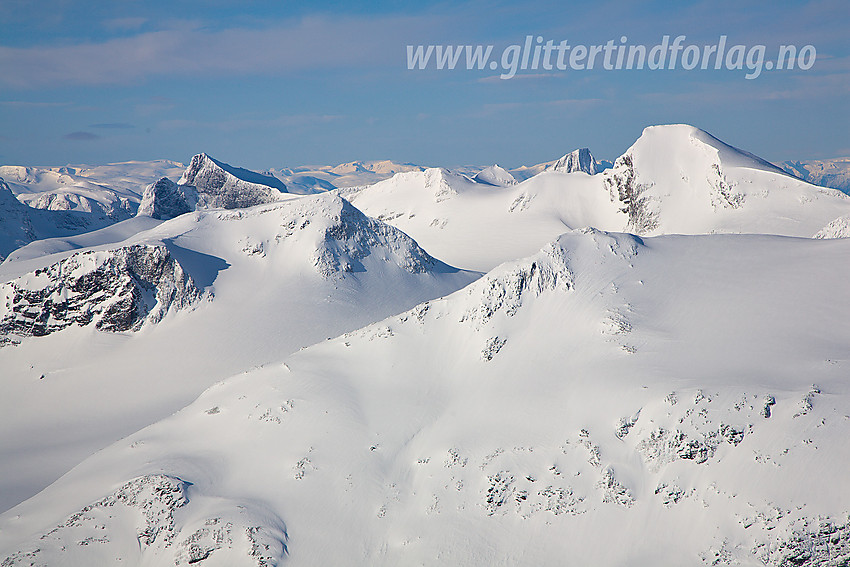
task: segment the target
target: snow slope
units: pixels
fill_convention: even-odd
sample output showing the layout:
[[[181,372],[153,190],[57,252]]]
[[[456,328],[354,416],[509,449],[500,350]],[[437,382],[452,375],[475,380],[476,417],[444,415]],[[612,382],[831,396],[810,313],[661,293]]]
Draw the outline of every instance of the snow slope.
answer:
[[[277,360],[298,349],[402,311],[422,301],[447,294],[468,284],[481,274],[459,271],[428,255],[413,240],[393,227],[369,218],[335,194],[324,194],[231,211],[198,211],[164,222],[148,219],[146,229],[118,241],[122,222],[92,237],[88,247],[78,248],[79,239],[49,255],[4,263],[3,279],[16,281],[8,289],[29,290],[31,301],[10,301],[7,315],[42,322],[47,336],[27,337],[20,325],[7,325],[7,342],[20,343],[0,348],[4,395],[0,399],[0,504],[4,510],[35,493],[92,452],[186,405],[213,382],[270,360]],[[124,277],[128,272],[97,269],[97,261],[119,266],[112,258],[138,248],[163,251],[206,297],[197,302],[190,293],[179,309],[170,309],[157,324],[108,326],[113,332],[99,332],[95,325],[121,296],[129,303],[117,313],[133,314],[130,299],[150,288],[142,283],[138,292],[127,286],[138,279]],[[90,265],[90,272],[68,274],[69,263]],[[157,314],[160,293],[145,303]],[[81,326],[89,320],[83,314],[94,314],[93,324]],[[162,300],[176,306],[174,294]],[[34,407],[40,418],[33,423]]]
[[[642,234],[760,233],[810,237],[839,216],[850,214],[850,198],[836,190],[814,186],[789,175],[761,159],[726,144],[690,125],[651,126],[610,168],[599,174],[542,172],[518,184],[505,187],[472,185],[467,178],[439,169],[406,173],[344,195],[365,212],[400,228],[438,256],[455,265],[484,272],[502,262],[530,254],[565,231],[586,226]]]
[[[0,517],[0,553],[7,565],[48,564],[239,565],[654,565],[840,565],[850,557],[848,448],[850,392],[846,378],[850,355],[850,303],[845,298],[850,241],[736,235],[639,237],[585,230],[566,234],[527,259],[504,264],[463,290],[260,368],[217,384],[180,412],[121,441],[81,464],[41,494]]]

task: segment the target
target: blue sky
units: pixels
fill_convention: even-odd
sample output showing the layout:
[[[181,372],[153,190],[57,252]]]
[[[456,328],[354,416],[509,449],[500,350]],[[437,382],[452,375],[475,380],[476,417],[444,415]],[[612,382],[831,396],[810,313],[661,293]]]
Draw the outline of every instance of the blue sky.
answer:
[[[599,157],[612,159],[624,151],[647,125],[685,122],[701,127],[727,142],[774,161],[850,156],[850,5],[844,0],[784,3],[735,1],[672,2],[369,2],[203,2],[114,0],[81,2],[4,0],[0,5],[0,164],[54,165],[166,158],[184,162],[201,150],[230,163],[256,169],[383,158],[429,165],[500,164],[510,167],[553,159],[582,145]],[[496,52],[531,35],[595,46],[627,35],[630,44],[656,45],[666,33],[702,46],[726,34],[729,44],[764,45],[769,60],[781,44],[815,45],[818,59],[810,70],[772,71],[748,81],[740,70],[657,70],[529,71],[505,81],[489,70],[407,70],[407,44],[493,44]]]

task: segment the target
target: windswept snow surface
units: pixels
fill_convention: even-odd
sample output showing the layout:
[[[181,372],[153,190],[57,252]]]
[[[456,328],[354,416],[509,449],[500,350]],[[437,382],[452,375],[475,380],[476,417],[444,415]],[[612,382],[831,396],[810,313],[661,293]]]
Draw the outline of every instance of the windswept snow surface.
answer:
[[[0,517],[0,549],[7,565],[115,563],[153,565],[565,565],[838,565],[850,558],[850,481],[847,476],[850,393],[850,301],[845,301],[850,241],[738,235],[639,237],[588,230],[567,233],[527,259],[507,263],[454,294],[294,354],[285,360],[222,381],[180,412],[121,441],[81,464],[39,495]]]
[[[126,239],[85,248],[69,247],[51,255],[3,264],[4,281],[21,282],[10,288],[10,308],[21,320],[46,321],[47,336],[29,337],[9,334],[0,350],[4,394],[0,399],[0,492],[3,510],[34,494],[92,452],[186,405],[211,383],[259,364],[280,359],[298,349],[360,327],[465,286],[481,274],[457,270],[430,256],[405,234],[390,226],[369,218],[337,195],[322,194],[247,209],[194,212],[160,223]],[[99,331],[93,326],[65,325],[65,320],[86,322],[83,305],[97,313],[108,311],[114,289],[123,288],[122,280],[99,275],[81,280],[62,271],[68,263],[90,265],[88,258],[107,258],[138,245],[162,247],[204,294],[205,298],[136,331],[113,333]],[[17,288],[38,290],[38,301],[11,300]]]

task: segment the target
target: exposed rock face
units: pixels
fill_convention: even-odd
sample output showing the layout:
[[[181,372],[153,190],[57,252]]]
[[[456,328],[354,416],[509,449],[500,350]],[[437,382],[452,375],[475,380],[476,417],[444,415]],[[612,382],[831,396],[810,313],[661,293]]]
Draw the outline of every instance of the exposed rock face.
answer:
[[[149,216],[156,219],[163,220],[171,219],[193,210],[197,199],[194,190],[187,192],[187,187],[179,185],[164,177],[147,186],[142,197],[137,216]]]
[[[598,170],[596,162],[588,148],[580,148],[561,157],[551,168],[552,171],[567,173],[577,172],[580,171],[592,175],[596,174]]]
[[[108,251],[88,251],[75,254],[52,265],[27,274],[0,286],[0,335],[43,336],[63,329],[71,325],[87,325],[93,322],[98,330],[119,332],[139,329],[147,322],[158,322],[171,309],[183,309],[201,297],[201,293],[191,278],[173,258],[164,246],[135,245]]]
[[[110,494],[85,506],[39,537],[36,543],[5,558],[0,565],[7,567],[58,564],[165,564],[182,566],[198,564],[214,556],[225,564],[258,567],[274,567],[287,552],[285,527],[279,519],[269,523],[273,526],[259,525],[260,517],[268,521],[268,514],[263,515],[243,505],[226,507],[223,514],[208,516],[197,526],[178,526],[175,517],[190,505],[188,490],[192,483],[177,477],[163,474],[149,474],[132,479]],[[113,538],[127,528],[135,530],[137,546],[114,553],[111,546]]]
[[[821,239],[844,238],[850,237],[850,215],[846,215],[835,219],[828,224],[814,235],[813,238]]]
[[[632,155],[626,153],[615,161],[614,167],[606,173],[604,183],[610,194],[612,201],[618,202],[622,205],[620,211],[628,215],[628,229],[637,234],[645,234],[657,228],[659,223],[658,212],[654,209],[651,198],[645,194],[651,186],[637,182],[637,176]]]
[[[276,178],[229,165],[218,161],[202,153],[194,156],[178,183],[180,185],[191,185],[198,191],[198,207],[234,209],[269,203],[279,200],[280,194],[286,192],[286,186]]]

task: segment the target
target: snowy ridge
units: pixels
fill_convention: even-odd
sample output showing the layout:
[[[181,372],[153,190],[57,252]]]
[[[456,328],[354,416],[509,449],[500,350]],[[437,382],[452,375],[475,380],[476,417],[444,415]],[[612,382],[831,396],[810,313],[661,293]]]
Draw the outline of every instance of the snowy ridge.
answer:
[[[61,546],[39,538],[67,515],[113,490],[152,469],[196,487],[174,518],[174,541],[183,541],[211,516],[203,499],[222,499],[231,508],[260,506],[268,519],[254,524],[271,535],[285,522],[287,564],[343,563],[373,565],[443,561],[465,566],[498,560],[557,565],[565,555],[582,564],[617,565],[627,560],[661,566],[689,564],[804,565],[842,564],[850,552],[847,500],[834,497],[849,489],[846,475],[832,464],[848,460],[846,405],[847,312],[827,298],[845,285],[848,269],[835,262],[847,253],[848,242],[737,236],[639,238],[588,230],[569,233],[531,258],[501,266],[469,288],[293,355],[285,362],[234,377],[214,387],[182,411],[91,458],[47,491],[1,518],[0,549],[13,558],[37,549],[45,557],[62,556]],[[208,557],[232,565],[255,565],[245,546],[217,546]],[[115,529],[89,553],[121,554],[136,534]],[[799,296],[800,284],[819,266],[817,290]],[[778,303],[787,307],[766,320],[748,316]],[[800,312],[826,315],[801,327]],[[630,545],[609,546],[611,532]],[[273,560],[283,560],[282,545],[276,545]],[[165,555],[150,562],[165,565],[174,555]],[[801,349],[786,349],[788,337]]]
[[[850,214],[850,198],[835,190],[814,186],[793,177],[757,157],[725,144],[704,131],[685,125],[648,127],[637,141],[610,168],[594,175],[570,175],[545,170],[519,183],[506,186],[471,184],[464,178],[441,172],[402,174],[345,195],[368,215],[382,219],[406,232],[435,255],[454,265],[486,271],[503,262],[526,256],[568,230],[591,226],[602,230],[630,232],[643,235],[678,234],[755,233],[810,237],[835,218]],[[566,156],[565,165],[571,155],[581,163],[581,150]]]
[[[3,510],[35,494],[92,452],[180,409],[213,383],[248,368],[279,359],[299,349],[358,328],[459,289],[480,277],[479,273],[455,269],[432,257],[400,230],[365,216],[334,193],[321,193],[244,209],[195,211],[164,222],[139,217],[115,226],[113,234],[93,234],[88,244],[75,236],[66,248],[56,245],[50,256],[24,258],[2,265],[8,280],[39,271],[80,252],[91,258],[112,255],[116,249],[137,246],[163,247],[201,289],[215,294],[211,301],[201,301],[135,333],[101,333],[93,326],[72,324],[48,336],[16,338],[19,344],[0,349],[0,362],[10,397],[0,396],[0,429],[14,433],[0,439],[0,506]],[[26,408],[38,404],[46,414],[34,425]],[[111,298],[112,287],[90,302]],[[56,443],[55,431],[62,430],[63,443]],[[62,423],[79,423],[80,427],[62,427]],[[121,368],[121,379],[116,379],[115,368]],[[101,493],[79,507],[101,498]]]
[[[73,325],[83,326],[93,323],[98,330],[118,332],[138,329],[147,322],[155,323],[161,320],[169,310],[186,308],[199,299],[202,294],[191,278],[171,256],[165,247],[136,245],[103,252],[80,252],[49,266],[0,285],[0,335],[9,340],[9,336],[43,336]]]
[[[286,186],[277,178],[238,168],[216,160],[202,153],[194,156],[178,182],[179,185],[194,187],[197,192],[198,205],[202,207],[234,209],[247,207],[277,201],[286,190]]]

